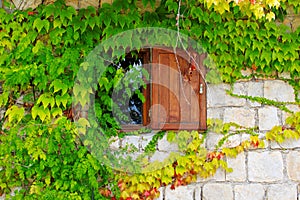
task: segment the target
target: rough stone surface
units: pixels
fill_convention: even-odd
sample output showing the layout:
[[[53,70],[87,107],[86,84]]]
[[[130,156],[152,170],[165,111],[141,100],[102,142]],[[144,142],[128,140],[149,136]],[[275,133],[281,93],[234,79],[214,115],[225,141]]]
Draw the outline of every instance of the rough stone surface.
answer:
[[[168,142],[167,139],[167,135],[165,135],[162,139],[158,141],[158,150],[160,151],[171,152],[178,151],[178,147],[177,144]]]
[[[166,186],[165,196],[165,200],[193,200],[195,186],[193,185],[188,185],[186,186],[182,186],[178,187],[174,190],[171,190],[169,186],[167,188]]]
[[[142,134],[141,137],[140,141],[141,147],[142,150],[146,149],[145,148],[149,143],[152,139],[155,134],[156,133],[149,133],[145,134]]]
[[[286,149],[290,149],[299,148],[300,146],[300,140],[298,140],[290,139],[285,141],[279,145],[277,142],[273,142],[273,141],[269,144],[271,144],[271,148],[274,149],[282,149],[282,148]]]
[[[224,122],[234,122],[245,127],[254,127],[255,125],[255,111],[251,109],[243,108],[226,108],[224,114]]]
[[[245,105],[246,101],[247,100],[239,98],[231,97],[231,96],[226,94],[226,90],[230,90],[230,86],[225,84],[209,84],[207,90],[207,104],[208,108],[213,107],[232,106],[241,106]]]
[[[267,193],[267,198],[271,200],[297,200],[297,187],[295,184],[291,185],[285,184],[275,184],[277,185],[272,185],[268,188]]]
[[[244,185],[237,185],[234,187],[235,195],[235,200],[264,200],[265,191],[263,185],[259,184],[246,184]]]
[[[223,120],[224,110],[223,108],[208,108],[207,111],[207,118],[215,119],[219,119]]]
[[[246,87],[247,87],[246,83],[242,82],[238,82],[234,84],[233,89],[233,94],[242,95],[247,95],[247,91]]]
[[[35,8],[42,3],[42,0],[25,0],[27,1],[19,0],[12,0],[12,1],[18,10],[19,9],[24,10],[28,8],[33,8],[33,9]]]
[[[101,6],[99,4],[99,0],[80,0],[79,3],[80,8],[87,8],[88,6],[92,6],[97,8],[97,7]]]
[[[109,143],[110,141],[110,149],[114,150],[118,150],[120,147],[120,141],[118,137],[111,137]]]
[[[263,82],[261,81],[257,82],[251,81],[252,82],[248,82],[248,86],[247,95],[253,97],[263,97]],[[252,100],[247,100],[247,101],[251,107],[257,107],[262,105],[260,103],[251,101]]]
[[[124,147],[129,146],[127,147],[133,146],[138,149],[140,148],[140,144],[139,146],[140,141],[140,137],[138,136],[126,136],[122,141],[122,147]]]
[[[279,125],[280,124],[277,111],[277,108],[269,106],[263,108],[261,108],[258,110],[259,124],[259,130],[271,130],[275,125]]]
[[[228,167],[234,168],[232,173],[226,173],[226,181],[233,181],[237,182],[246,181],[246,168],[245,159],[245,155],[244,153],[240,153],[236,158],[227,158]]]
[[[227,141],[226,140],[222,147],[232,148],[238,146],[241,142],[241,136],[239,135],[234,135],[230,137],[229,137]]]
[[[289,84],[279,80],[269,80],[264,82],[264,97],[268,99],[284,102],[294,102],[295,100],[294,90],[293,89]]]
[[[300,152],[296,151],[290,151],[292,152],[288,153],[286,163],[287,161],[287,171],[289,179],[296,181],[300,181]]]
[[[271,182],[278,181],[283,179],[283,159],[281,154],[279,151],[275,151],[271,152],[267,151],[269,152],[249,152],[248,155],[248,175],[249,181],[260,182]]]
[[[203,200],[221,200],[219,199],[226,200],[232,200],[233,198],[233,193],[232,186],[229,184],[222,184],[214,183],[211,183],[204,185],[203,190]]]
[[[207,134],[206,143],[206,148],[210,149],[211,150],[216,148],[214,147],[218,144],[219,140],[223,137],[221,134],[217,134],[212,132],[210,132]]]
[[[287,105],[286,107],[290,110],[295,113],[295,112],[299,112],[300,110],[300,106],[294,105]],[[282,121],[284,124],[286,120],[290,115],[291,117],[291,114],[286,112],[282,111]]]
[[[68,0],[67,2],[66,0],[66,5],[74,7],[76,9],[80,9],[79,5],[79,1],[77,0]]]

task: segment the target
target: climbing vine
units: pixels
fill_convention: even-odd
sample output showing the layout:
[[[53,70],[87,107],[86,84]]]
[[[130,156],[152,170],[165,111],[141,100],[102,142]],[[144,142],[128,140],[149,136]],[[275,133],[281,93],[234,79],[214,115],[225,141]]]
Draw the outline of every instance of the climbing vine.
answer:
[[[142,169],[129,159],[122,162],[140,172],[132,175],[121,170],[125,167],[120,165],[114,155],[105,151],[108,147],[111,136],[124,136],[119,132],[120,126],[111,115],[111,93],[124,75],[124,71],[112,65],[106,68],[105,75],[100,78],[95,85],[82,88],[73,85],[79,69],[88,68],[85,58],[100,43],[118,33],[131,29],[152,26],[177,30],[199,42],[215,62],[213,67],[208,59],[206,65],[212,70],[207,75],[207,80],[213,82],[219,76],[223,82],[233,83],[237,80],[264,77],[277,78],[279,73],[288,72],[290,77],[287,81],[294,87],[295,91],[299,91],[300,59],[300,28],[290,28],[280,23],[286,14],[288,7],[298,12],[300,3],[294,0],[280,1],[262,1],[262,4],[245,1],[222,1],[219,5],[212,1],[182,1],[179,16],[177,1],[166,0],[161,2],[160,6],[151,11],[141,12],[134,1],[117,0],[111,5],[106,4],[101,8],[97,9],[90,7],[78,11],[59,0],[49,5],[41,5],[35,9],[8,11],[0,8],[0,79],[2,90],[0,97],[0,106],[7,111],[1,122],[3,128],[0,132],[0,194],[4,193],[8,195],[15,187],[22,187],[14,198],[19,199],[99,199],[103,198],[118,199],[152,199],[159,194],[158,188],[170,184],[172,189],[180,185],[184,185],[196,180],[199,174],[203,179],[214,174],[219,167],[229,171],[223,156],[230,157],[250,148],[263,148],[263,140],[257,136],[256,129],[247,129],[233,123],[226,124],[216,121],[208,121],[209,127],[224,136],[213,151],[207,151],[203,145],[206,133],[191,132],[183,131],[177,134],[170,132],[166,133],[168,140],[177,144],[182,155],[174,154],[161,163],[156,162],[148,164],[146,169]],[[276,126],[266,135],[266,139],[281,142],[290,138],[299,138],[299,113],[287,118],[287,126]],[[96,91],[100,100],[95,102],[95,121],[88,121],[82,118],[75,123],[72,104],[85,105],[88,96]],[[140,47],[146,42],[136,38],[113,44],[118,51],[111,52],[111,43],[104,43],[103,50],[117,60],[124,55],[127,47]],[[223,148],[224,143],[231,135],[245,133],[250,134],[250,139],[233,148]],[[94,131],[104,134],[96,148],[92,143],[83,144],[79,137],[79,132],[85,133],[86,141],[92,141],[96,138],[89,138]],[[146,148],[147,155],[153,153],[157,142],[165,133],[161,131]],[[161,40],[161,43],[171,43],[177,35],[160,38],[148,34],[147,40]],[[105,164],[112,161],[118,172],[114,171]],[[118,153],[124,154],[135,150],[128,148]],[[242,71],[247,69],[251,71],[250,75],[244,76]],[[96,122],[101,122],[101,129],[93,128]],[[92,155],[88,150],[95,148],[98,155]],[[254,12],[245,12],[245,8],[250,7]],[[72,95],[77,97],[78,102],[73,102]],[[108,157],[100,162],[97,156],[103,157]],[[252,99],[265,103],[266,99]],[[284,109],[284,104],[277,103],[277,106]],[[105,66],[94,61],[94,65]],[[91,127],[86,134],[85,127]],[[236,132],[230,131],[233,126]],[[149,1],[143,1],[146,6]],[[92,78],[93,72],[88,72]],[[155,1],[150,1],[153,6]],[[127,37],[133,38],[134,34]],[[179,18],[181,23],[177,24]]]

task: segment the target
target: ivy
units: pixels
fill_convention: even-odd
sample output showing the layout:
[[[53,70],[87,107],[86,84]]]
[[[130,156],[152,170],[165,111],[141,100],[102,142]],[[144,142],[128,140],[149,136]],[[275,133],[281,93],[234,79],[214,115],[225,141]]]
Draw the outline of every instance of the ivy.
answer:
[[[138,198],[152,199],[159,195],[159,187],[169,185],[173,188],[195,181],[198,175],[205,178],[214,174],[220,167],[230,172],[223,156],[233,157],[246,149],[263,147],[263,140],[257,137],[256,129],[246,129],[234,123],[223,124],[217,121],[208,121],[211,130],[220,133],[223,137],[213,151],[207,151],[203,146],[206,133],[190,132],[158,132],[146,147],[146,153],[151,154],[155,149],[157,142],[166,134],[169,141],[177,144],[182,155],[173,154],[162,163],[150,163],[145,170],[137,164],[146,157],[140,156],[137,161],[115,157],[129,153],[130,147],[119,152],[107,152],[110,136],[122,137],[126,134],[119,131],[120,125],[112,115],[112,93],[114,89],[124,90],[127,98],[134,93],[125,89],[128,83],[119,84],[125,75],[124,71],[112,65],[103,70],[107,63],[101,62],[94,57],[86,62],[86,56],[102,42],[104,52],[108,53],[110,61],[116,62],[124,56],[127,47],[140,47],[147,42],[159,41],[163,44],[173,44],[177,35],[158,37],[150,32],[146,32],[147,40],[139,39],[132,35],[126,35],[128,39],[115,43],[106,39],[126,30],[152,26],[177,30],[199,42],[210,56],[211,60],[205,60],[210,71],[206,81],[215,82],[223,81],[232,83],[239,79],[250,79],[260,77],[272,77],[284,72],[289,74],[291,78],[285,79],[294,87],[296,95],[300,87],[299,80],[300,27],[292,30],[274,19],[283,19],[289,6],[298,11],[300,2],[296,0],[278,1],[264,1],[261,5],[266,13],[257,12],[261,9],[245,0],[238,4],[228,1],[180,1],[181,5],[172,0],[161,1],[157,8],[154,0],[143,0],[142,5],[152,7],[152,11],[141,12],[134,1],[126,1],[116,0],[112,5],[104,4],[99,10],[91,7],[77,11],[60,0],[53,4],[39,6],[34,10],[30,9],[25,11],[0,9],[0,81],[3,91],[0,96],[0,107],[6,109],[5,117],[0,123],[4,127],[0,132],[0,194],[6,193],[8,199],[10,191],[19,186],[22,188],[14,198],[19,199],[69,199]],[[277,126],[266,134],[266,139],[280,143],[289,138],[299,138],[299,115],[295,114],[287,120],[287,126]],[[89,121],[80,119],[74,124],[74,111],[87,103],[87,96],[97,93],[94,110],[96,118]],[[105,72],[95,83],[80,87],[74,83],[79,70],[84,70],[90,79],[84,81],[92,83],[95,71],[88,71],[89,65],[98,66],[97,70]],[[224,143],[232,136],[241,133],[250,134],[250,139],[233,148],[223,148]],[[287,111],[286,104],[261,98],[235,95],[236,97],[247,98],[264,104],[273,105]],[[140,172],[133,175],[125,172],[120,160],[131,170]],[[241,71],[247,69],[253,71],[250,76],[244,77]],[[84,135],[85,145],[79,138],[79,134]],[[77,97],[78,102],[73,102],[72,95]],[[116,47],[116,51],[111,52],[110,46]],[[119,171],[112,171],[111,164]],[[94,127],[100,122],[101,129]],[[183,12],[177,16],[179,7]],[[96,152],[93,156],[89,151]],[[18,103],[21,97],[22,105]],[[119,118],[125,118],[120,113]],[[142,131],[130,134],[140,134]],[[6,7],[12,8],[5,2]],[[237,129],[234,133],[231,128]]]

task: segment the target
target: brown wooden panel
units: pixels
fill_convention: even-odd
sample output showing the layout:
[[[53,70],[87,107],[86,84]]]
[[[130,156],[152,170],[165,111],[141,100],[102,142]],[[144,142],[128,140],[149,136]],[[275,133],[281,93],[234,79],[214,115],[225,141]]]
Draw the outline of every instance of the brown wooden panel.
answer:
[[[160,107],[152,109],[153,113],[151,120],[153,129],[159,128],[168,129],[195,129],[202,130],[206,129],[206,91],[205,82],[198,70],[191,71],[191,65],[198,63],[197,67],[203,68],[202,64],[204,57],[199,56],[195,56],[195,63],[191,62],[190,58],[186,53],[178,51],[177,60],[172,50],[164,49],[153,49],[153,53],[152,78],[154,83],[152,86],[152,105],[160,105]],[[203,86],[201,95],[199,92],[201,83]],[[167,113],[163,115],[163,109]]]

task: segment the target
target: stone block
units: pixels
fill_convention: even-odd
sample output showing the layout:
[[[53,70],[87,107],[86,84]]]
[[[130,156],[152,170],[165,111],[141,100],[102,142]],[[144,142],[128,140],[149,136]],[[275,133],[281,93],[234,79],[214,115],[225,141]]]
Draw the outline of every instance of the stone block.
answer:
[[[86,7],[91,6],[97,8],[101,5],[100,4],[99,0],[79,0],[79,7],[82,8],[88,8]]]
[[[246,100],[245,99],[233,97],[227,94],[226,95],[226,90],[230,90],[230,86],[226,84],[209,84],[207,88],[207,102],[208,108],[214,107],[233,106],[243,106],[246,104]]]
[[[275,184],[277,185],[273,185],[269,186],[268,190],[267,191],[267,199],[272,200],[297,200],[297,185],[293,184]]]
[[[71,6],[74,7],[77,11],[80,7],[79,6],[79,0],[66,0],[66,4],[67,6]]]
[[[300,112],[300,106],[296,105],[287,105],[286,107],[291,111],[295,113],[298,112]],[[291,117],[291,113],[288,113],[284,111],[282,111],[282,122],[284,125],[286,120],[290,115]]]
[[[24,10],[29,9],[27,8],[31,8],[33,9],[39,6],[42,2],[42,0],[25,0],[27,1],[19,0],[12,0],[17,9]]]
[[[186,186],[181,186],[174,189],[176,190],[172,190],[171,191],[170,186],[166,187],[165,194],[165,200],[193,200],[194,198],[194,194],[195,186],[193,185],[188,185]]]
[[[256,82],[252,81],[250,81],[249,80],[248,85],[247,95],[253,97],[263,97],[263,82],[261,81]],[[257,107],[261,106],[261,103],[256,102],[249,100],[247,100],[247,101],[251,107]]]
[[[135,148],[140,149],[140,136],[128,136],[124,137],[121,143],[122,143],[122,146],[123,148],[127,146],[130,148],[131,146]]]
[[[250,109],[244,108],[226,108],[224,114],[224,122],[234,122],[242,126],[247,127],[254,127],[255,125],[255,111]]]
[[[178,151],[178,145],[174,143],[171,143],[167,141],[167,133],[162,139],[158,141],[158,149],[159,151],[170,152],[174,152]]]
[[[277,80],[269,80],[264,82],[264,96],[265,98],[277,101],[284,102],[293,102],[295,101],[295,97],[293,88],[287,83],[283,81]]]
[[[109,140],[110,145],[110,149],[113,150],[119,150],[120,148],[120,141],[118,137],[111,137]]]
[[[246,184],[244,185],[237,185],[234,187],[235,195],[235,200],[264,200],[265,191],[263,185],[259,184]]]
[[[295,181],[300,181],[300,152],[294,151],[292,151],[288,153],[286,160],[287,166],[287,170],[288,178]]]
[[[224,142],[224,143],[222,147],[231,148],[235,147],[239,145],[240,145],[241,141],[241,136],[239,135],[234,135],[230,137]]]
[[[280,124],[277,111],[277,108],[269,106],[265,106],[267,107],[261,108],[258,110],[259,124],[259,130],[263,131],[270,130],[276,125],[278,125]]]
[[[290,149],[299,148],[300,146],[300,140],[289,139],[289,140],[284,141],[283,143],[279,144],[276,142],[273,141],[269,144],[271,144],[271,148],[274,149]]]
[[[207,183],[209,184],[205,184],[203,188],[203,200],[221,200],[219,199],[226,200],[232,200],[233,198],[233,192],[232,187],[230,184],[214,183]]]
[[[216,145],[217,145],[220,140],[222,139],[223,135],[214,133],[213,132],[209,132],[207,135],[206,142],[206,148],[208,148],[210,150],[214,150]]]
[[[140,140],[141,149],[144,150],[145,150],[145,148],[149,143],[152,139],[155,134],[156,133],[144,133],[146,134],[142,134]]]
[[[207,111],[207,118],[214,119],[219,119],[223,120],[224,110],[223,108],[208,108]]]
[[[238,82],[234,84],[233,87],[233,94],[242,95],[247,95],[247,84],[244,82]]]
[[[245,155],[244,153],[240,153],[236,158],[227,158],[228,167],[230,167],[234,170],[233,171],[232,173],[226,173],[226,181],[230,181],[239,182],[246,181],[246,170]]]
[[[248,155],[248,177],[249,181],[258,182],[268,182],[268,183],[282,180],[283,178],[283,159],[281,153],[278,151],[274,151],[272,152],[268,151],[266,152],[249,152]]]

